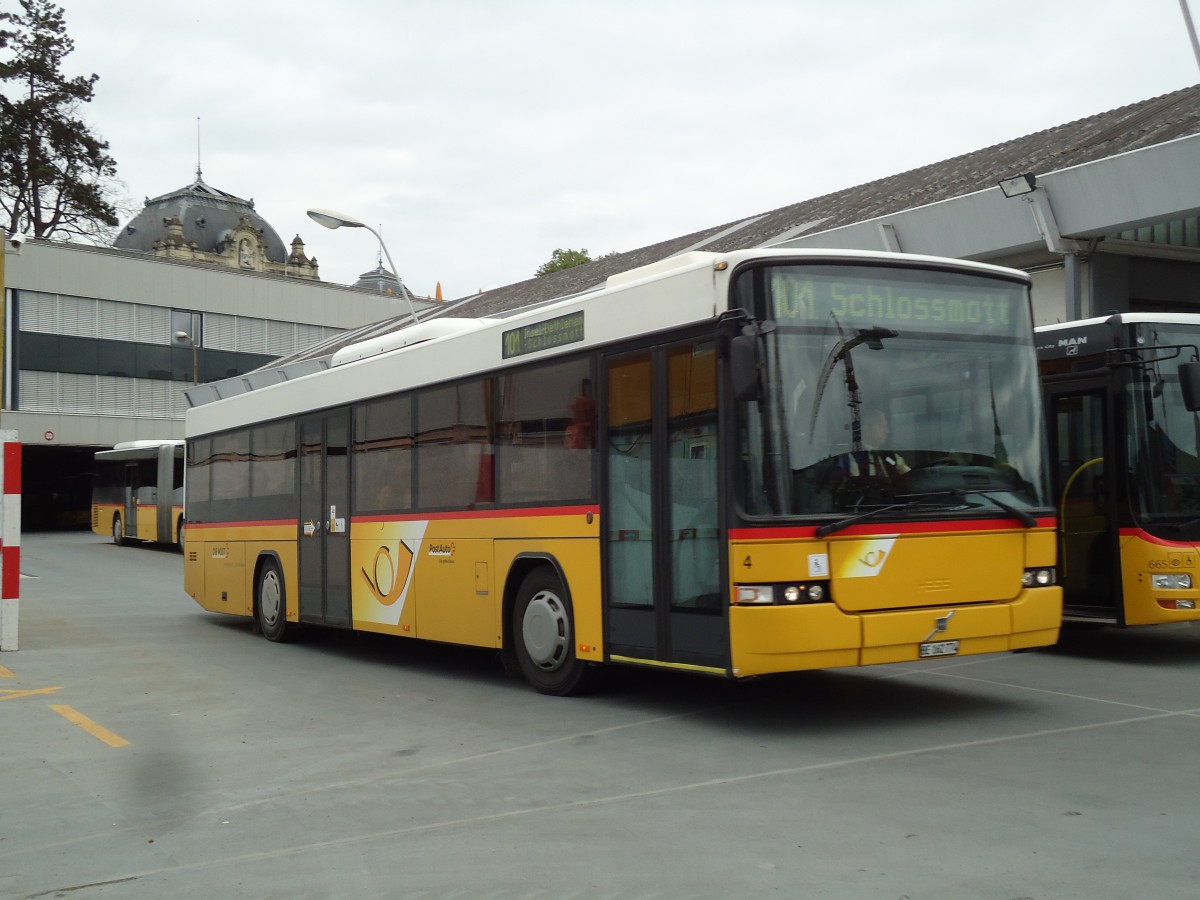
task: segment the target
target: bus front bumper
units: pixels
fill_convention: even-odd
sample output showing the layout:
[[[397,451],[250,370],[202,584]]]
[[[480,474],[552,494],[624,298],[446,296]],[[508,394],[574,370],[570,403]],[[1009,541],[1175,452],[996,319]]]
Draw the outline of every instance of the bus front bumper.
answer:
[[[831,603],[784,606],[736,606],[729,610],[733,676],[740,677],[824,668],[922,661],[922,645],[938,644],[936,656],[961,656],[1050,646],[1057,641],[1062,617],[1062,595],[1059,586],[1024,589],[1013,601],[847,614]]]

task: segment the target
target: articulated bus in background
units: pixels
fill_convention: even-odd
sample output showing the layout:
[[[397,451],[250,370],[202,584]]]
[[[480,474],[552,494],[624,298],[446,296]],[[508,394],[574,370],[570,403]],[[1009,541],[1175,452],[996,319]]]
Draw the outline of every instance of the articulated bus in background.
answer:
[[[95,453],[91,513],[92,532],[110,537],[119,544],[132,540],[180,544],[183,514],[184,441],[139,440],[117,444],[113,450]]]
[[[185,589],[205,609],[256,618],[266,638],[283,641],[301,623],[494,648],[543,693],[571,694],[601,662],[667,667],[736,678],[817,668],[888,663],[1043,646],[1057,641],[1061,612],[1027,277],[1021,272],[959,261],[875,253],[759,250],[717,254],[695,252],[609,278],[604,288],[483,319],[434,318],[339,351],[325,371],[189,408]]]
[[[1053,488],[1060,526],[1060,571],[1067,617],[1123,626],[1196,620],[1200,586],[1200,420],[1195,412],[1200,402],[1200,315],[1128,313],[1037,328],[1036,336],[1048,423]]]

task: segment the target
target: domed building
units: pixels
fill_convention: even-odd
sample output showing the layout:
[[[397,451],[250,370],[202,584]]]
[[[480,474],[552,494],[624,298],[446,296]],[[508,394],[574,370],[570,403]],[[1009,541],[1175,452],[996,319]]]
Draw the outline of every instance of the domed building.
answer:
[[[198,167],[195,180],[188,186],[146,201],[143,209],[122,230],[113,243],[117,249],[143,252],[159,258],[206,263],[242,270],[318,280],[318,261],[305,255],[303,242],[298,234],[291,243],[290,251],[270,224],[255,211],[253,200],[246,200],[207,185]]]
[[[389,297],[411,300],[415,298],[398,276],[383,266],[381,260],[374,269],[361,274],[353,287],[374,291]]]

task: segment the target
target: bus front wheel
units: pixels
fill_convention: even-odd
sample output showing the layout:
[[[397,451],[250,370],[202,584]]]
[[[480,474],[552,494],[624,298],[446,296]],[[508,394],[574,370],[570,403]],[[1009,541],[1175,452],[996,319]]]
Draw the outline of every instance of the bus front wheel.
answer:
[[[278,562],[273,559],[268,559],[263,562],[259,572],[256,588],[256,613],[258,623],[263,635],[269,640],[276,642],[286,641],[290,636],[289,624],[286,619],[286,596],[285,583]]]
[[[552,695],[565,696],[582,691],[590,680],[591,667],[587,662],[576,657],[574,650],[573,612],[566,590],[559,576],[548,567],[541,567],[529,573],[522,582],[513,609],[513,635],[516,654],[523,676],[540,692]]]

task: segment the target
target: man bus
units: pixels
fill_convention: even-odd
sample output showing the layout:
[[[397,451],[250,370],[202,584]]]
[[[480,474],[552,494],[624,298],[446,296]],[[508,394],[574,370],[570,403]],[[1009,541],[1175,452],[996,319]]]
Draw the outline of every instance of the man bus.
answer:
[[[1061,577],[1066,615],[1073,619],[1126,626],[1188,621],[1198,618],[1200,541],[1200,468],[1197,372],[1200,368],[1200,314],[1121,314],[1037,328],[1037,341],[1050,443],[1053,496],[1058,508]]]

